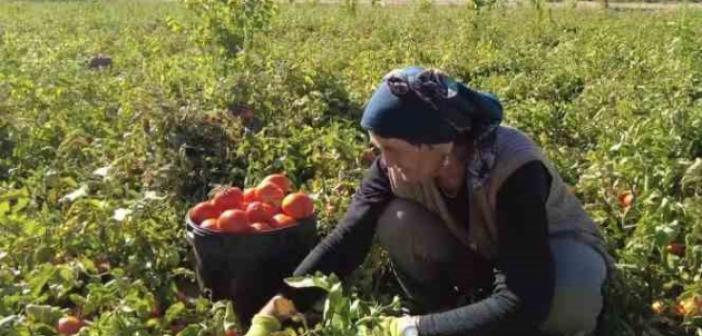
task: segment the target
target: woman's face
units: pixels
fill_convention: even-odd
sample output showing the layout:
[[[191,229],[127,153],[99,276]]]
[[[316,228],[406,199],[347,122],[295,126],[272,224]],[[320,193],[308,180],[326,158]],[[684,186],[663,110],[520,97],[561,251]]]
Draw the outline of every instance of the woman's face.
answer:
[[[388,167],[396,168],[402,179],[408,182],[419,182],[436,176],[442,167],[445,156],[451,152],[453,144],[451,143],[432,145],[423,145],[417,146],[401,139],[393,138],[384,138],[370,132],[371,143],[375,146],[380,149]]]

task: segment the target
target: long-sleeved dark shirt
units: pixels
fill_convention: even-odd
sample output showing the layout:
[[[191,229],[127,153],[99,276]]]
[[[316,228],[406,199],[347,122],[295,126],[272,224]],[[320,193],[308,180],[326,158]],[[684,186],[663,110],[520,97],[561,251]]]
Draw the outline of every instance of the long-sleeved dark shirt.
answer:
[[[553,294],[554,280],[554,269],[548,239],[545,203],[549,192],[551,176],[540,161],[531,161],[518,168],[503,184],[497,194],[496,215],[498,230],[498,256],[489,262],[492,267],[494,280],[491,295],[484,299],[462,307],[442,312],[419,316],[419,335],[485,335],[496,332],[502,335],[510,326],[524,335],[536,334],[536,326],[546,318]],[[367,171],[359,189],[355,193],[343,220],[310,253],[295,270],[294,275],[312,274],[316,271],[335,273],[344,279],[363,262],[372,244],[378,217],[393,196],[384,162],[379,156]],[[285,293],[302,309],[313,300],[319,298],[320,293],[308,290],[290,289]],[[449,202],[448,206],[456,217],[464,220],[468,226],[467,203],[463,206]]]

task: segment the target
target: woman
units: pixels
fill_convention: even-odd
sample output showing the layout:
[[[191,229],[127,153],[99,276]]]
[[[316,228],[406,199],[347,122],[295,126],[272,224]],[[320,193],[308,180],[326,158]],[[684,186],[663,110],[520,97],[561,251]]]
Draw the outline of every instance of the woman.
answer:
[[[602,288],[612,264],[597,228],[549,161],[529,138],[518,130],[500,125],[502,118],[502,106],[494,96],[472,90],[436,70],[412,67],[388,73],[368,103],[360,123],[382,154],[370,167],[343,220],[300,264],[294,275],[311,274],[318,271],[346,276],[361,264],[375,236],[389,253],[394,273],[407,296],[416,304],[410,316],[384,319],[379,334],[397,336],[420,335],[587,335],[594,332],[603,304]],[[315,296],[298,290],[291,290],[272,299],[253,319],[247,336],[264,336],[278,329],[286,316],[274,307],[288,297],[299,309],[307,308]]]

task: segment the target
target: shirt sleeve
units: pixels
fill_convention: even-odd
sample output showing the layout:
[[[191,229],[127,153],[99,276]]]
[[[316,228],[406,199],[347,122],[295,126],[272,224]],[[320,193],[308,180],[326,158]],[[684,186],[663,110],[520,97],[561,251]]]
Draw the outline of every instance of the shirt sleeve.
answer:
[[[423,336],[443,335],[472,335],[505,334],[538,335],[538,327],[548,314],[553,296],[554,280],[554,268],[548,240],[548,230],[545,204],[549,194],[551,178],[544,165],[538,161],[531,161],[520,167],[507,179],[498,192],[497,197],[498,254],[495,261],[494,276],[494,286],[491,296],[472,304],[447,311],[419,316],[419,334]]]
[[[373,241],[379,216],[392,197],[392,193],[384,162],[379,156],[367,171],[358,190],[354,194],[345,215],[337,225],[306,257],[295,270],[293,275],[302,275],[313,274],[317,271],[327,274],[334,273],[343,279],[361,265],[369,251]],[[310,289],[294,289],[286,287],[284,294],[294,302],[297,307],[304,310],[324,294],[318,290]]]

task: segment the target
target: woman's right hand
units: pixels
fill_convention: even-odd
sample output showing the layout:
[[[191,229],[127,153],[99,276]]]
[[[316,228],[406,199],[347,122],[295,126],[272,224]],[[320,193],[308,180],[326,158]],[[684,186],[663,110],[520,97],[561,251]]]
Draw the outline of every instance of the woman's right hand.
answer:
[[[268,315],[259,313],[252,318],[252,322],[250,327],[245,336],[268,336],[274,332],[280,330],[281,326],[280,321],[271,315]]]
[[[276,295],[266,303],[266,305],[253,317],[251,326],[245,336],[267,336],[281,328],[281,323],[298,313],[293,303],[289,300],[281,295]]]

